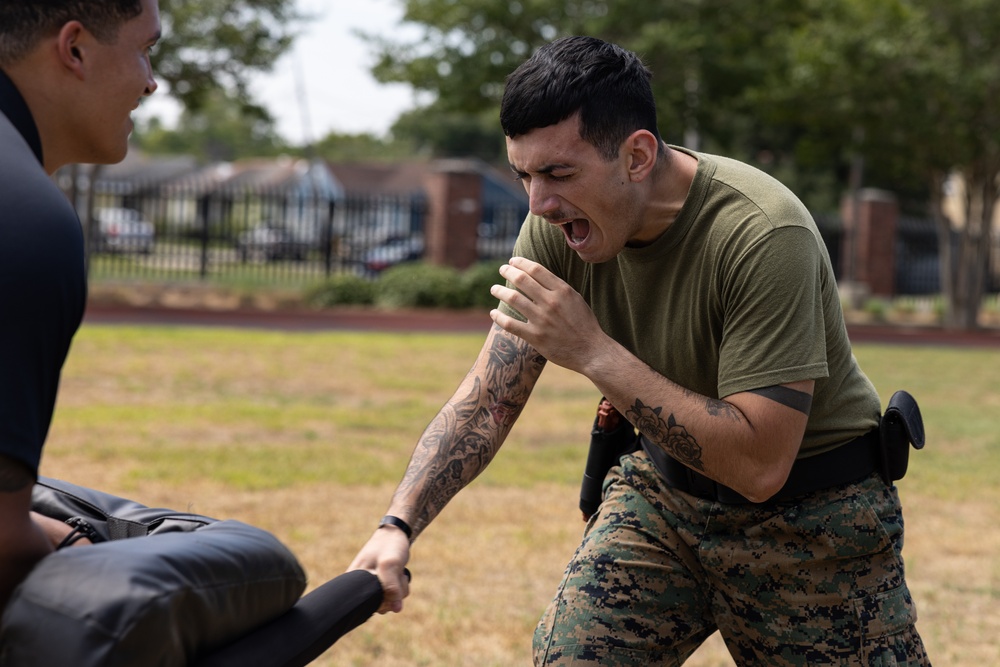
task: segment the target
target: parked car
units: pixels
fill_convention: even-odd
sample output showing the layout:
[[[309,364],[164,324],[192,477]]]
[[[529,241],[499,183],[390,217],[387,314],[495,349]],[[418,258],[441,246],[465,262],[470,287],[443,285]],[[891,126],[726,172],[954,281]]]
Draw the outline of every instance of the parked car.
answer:
[[[418,236],[408,236],[392,238],[372,248],[365,253],[363,260],[364,268],[369,272],[378,273],[399,263],[421,259],[424,252],[424,243],[422,238]]]
[[[96,252],[111,252],[151,254],[155,243],[155,229],[153,224],[143,218],[139,211],[129,208],[110,207],[94,210],[95,229],[92,250]]]
[[[280,223],[268,222],[241,233],[236,240],[236,249],[241,262],[253,261],[272,261],[289,260],[300,261],[305,260],[312,245],[310,241],[295,233]]]

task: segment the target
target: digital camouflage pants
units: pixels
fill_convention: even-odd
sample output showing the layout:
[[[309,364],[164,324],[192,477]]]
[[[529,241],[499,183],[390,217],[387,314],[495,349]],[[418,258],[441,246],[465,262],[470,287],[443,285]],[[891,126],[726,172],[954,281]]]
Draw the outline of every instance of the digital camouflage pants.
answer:
[[[719,629],[737,665],[799,666],[804,665],[912,666],[930,664],[915,626],[916,610],[905,582],[902,558],[903,520],[896,490],[885,486],[877,475],[850,485],[806,495],[792,503],[756,505],[723,505],[664,488],[658,473],[643,452],[627,457],[607,476],[604,502],[587,527],[583,541],[569,565],[555,597],[535,631],[534,650],[535,665],[643,666],[682,664],[708,636]]]

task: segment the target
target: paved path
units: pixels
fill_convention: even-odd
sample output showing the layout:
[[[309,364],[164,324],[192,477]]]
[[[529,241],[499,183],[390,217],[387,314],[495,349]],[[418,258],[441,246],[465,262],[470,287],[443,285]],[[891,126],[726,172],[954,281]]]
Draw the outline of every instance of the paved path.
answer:
[[[384,311],[362,308],[340,308],[324,310],[308,310],[210,309],[112,306],[90,304],[85,315],[85,322],[99,324],[145,324],[191,326],[220,326],[309,331],[326,330],[355,330],[437,332],[487,332],[492,323],[486,311],[455,311],[426,309],[391,311]]]
[[[285,310],[267,311],[251,309],[216,310],[155,307],[134,307],[93,304],[88,307],[84,322],[98,324],[144,324],[190,326],[221,326],[303,331],[342,330],[431,332],[479,332],[485,334],[492,324],[486,311],[408,310],[388,311],[360,308],[340,308],[325,310]],[[851,325],[848,329],[853,342],[988,347],[1000,347],[1000,329],[990,329],[974,332],[949,332],[937,327],[919,326]]]

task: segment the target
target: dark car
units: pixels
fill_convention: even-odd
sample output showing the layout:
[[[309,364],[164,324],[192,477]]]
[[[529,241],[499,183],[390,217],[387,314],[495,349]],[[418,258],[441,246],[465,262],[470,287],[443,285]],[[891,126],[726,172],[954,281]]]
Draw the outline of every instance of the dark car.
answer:
[[[372,248],[365,253],[363,263],[366,270],[373,273],[378,273],[390,267],[400,263],[422,259],[424,252],[424,243],[422,238],[415,236],[392,238]]]
[[[273,223],[266,223],[241,233],[236,240],[236,248],[240,261],[277,261],[286,260],[301,261],[306,259],[312,244],[306,239],[290,230],[282,225]]]

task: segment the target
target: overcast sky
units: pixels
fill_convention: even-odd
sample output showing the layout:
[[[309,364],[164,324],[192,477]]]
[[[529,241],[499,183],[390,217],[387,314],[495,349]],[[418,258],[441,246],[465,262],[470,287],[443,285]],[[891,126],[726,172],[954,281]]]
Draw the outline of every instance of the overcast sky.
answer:
[[[411,88],[400,84],[386,85],[377,83],[370,74],[373,58],[370,47],[353,33],[355,29],[382,34],[400,35],[401,0],[297,0],[299,10],[318,17],[304,25],[290,52],[278,61],[272,73],[256,78],[252,87],[257,99],[276,117],[278,133],[294,144],[303,144],[308,126],[314,139],[320,139],[330,132],[384,134],[400,113],[415,106]],[[177,107],[164,95],[153,95],[136,115],[142,117],[158,115],[169,123],[176,117]],[[306,111],[303,115],[303,98]]]

